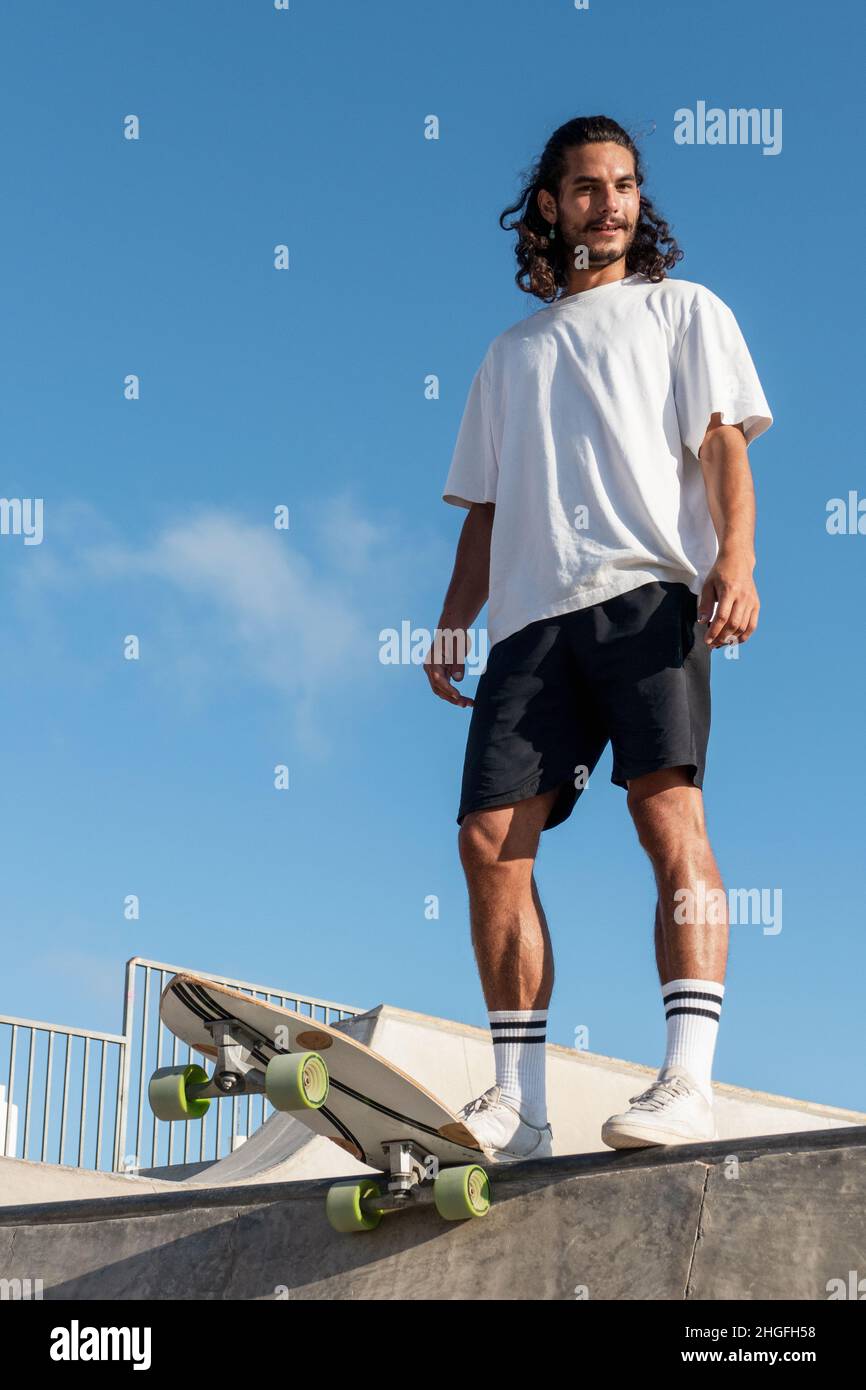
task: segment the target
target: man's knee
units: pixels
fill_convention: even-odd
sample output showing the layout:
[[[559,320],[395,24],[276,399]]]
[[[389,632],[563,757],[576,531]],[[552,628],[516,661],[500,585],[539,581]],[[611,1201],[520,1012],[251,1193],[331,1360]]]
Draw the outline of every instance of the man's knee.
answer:
[[[692,768],[678,767],[646,775],[629,782],[627,802],[640,843],[653,860],[678,854],[684,847],[706,837],[701,789],[694,786]]]
[[[499,823],[501,819],[484,812],[472,812],[465,817],[458,834],[458,843],[461,862],[466,873],[490,867],[501,861],[508,826]]]

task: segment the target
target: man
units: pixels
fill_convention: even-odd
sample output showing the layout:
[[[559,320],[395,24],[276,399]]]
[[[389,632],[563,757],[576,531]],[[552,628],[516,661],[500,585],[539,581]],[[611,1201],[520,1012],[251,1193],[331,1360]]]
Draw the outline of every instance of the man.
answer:
[[[546,1113],[544,1047],[553,976],[551,943],[533,872],[541,832],[566,820],[608,741],[613,745],[613,782],[627,790],[628,808],[656,878],[655,949],[667,1025],[667,1050],[656,1081],[602,1127],[603,1142],[617,1149],[715,1138],[711,1070],[724,988],[728,930],[678,908],[680,890],[723,889],[705,827],[701,788],[710,723],[710,652],[728,642],[746,642],[756,628],[759,602],[753,579],[755,508],[747,447],[773,420],[745,342],[731,310],[706,287],[664,275],[683,256],[642,187],[639,151],[618,123],[601,116],[571,120],[552,135],[518,203],[517,284],[546,305],[493,340],[472,383],[443,498],[468,509],[434,645],[424,663],[434,693],[457,706],[472,707],[458,816],[460,852],[469,892],[472,935],[492,1030],[497,1084],[462,1109],[463,1119],[489,1153],[502,1162],[552,1152]],[[490,652],[474,701],[460,694],[467,631],[488,598]]]

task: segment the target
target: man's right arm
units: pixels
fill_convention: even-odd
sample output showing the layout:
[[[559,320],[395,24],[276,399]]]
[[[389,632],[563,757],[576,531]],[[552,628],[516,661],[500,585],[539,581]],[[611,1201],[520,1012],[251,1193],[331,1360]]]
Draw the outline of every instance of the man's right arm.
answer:
[[[488,599],[491,540],[495,509],[495,503],[472,503],[463,526],[458,544],[453,571],[432,646],[424,660],[424,666],[432,689],[440,698],[462,707],[471,706],[474,702],[455,689],[452,680],[461,680],[464,674],[469,628]]]

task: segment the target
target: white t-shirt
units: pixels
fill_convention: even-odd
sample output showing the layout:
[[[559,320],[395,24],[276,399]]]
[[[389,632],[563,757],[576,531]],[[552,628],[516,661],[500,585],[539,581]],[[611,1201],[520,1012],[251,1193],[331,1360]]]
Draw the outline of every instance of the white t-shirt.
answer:
[[[698,595],[719,550],[698,453],[713,413],[720,412],[724,424],[743,424],[747,443],[768,429],[773,419],[742,333],[730,308],[706,287],[687,281],[665,279],[656,285],[637,273],[544,306],[494,339],[472,383],[443,494],[444,501],[468,508],[474,502],[495,502],[489,581],[488,639],[491,646],[534,621],[593,605],[654,580],[684,582]]]

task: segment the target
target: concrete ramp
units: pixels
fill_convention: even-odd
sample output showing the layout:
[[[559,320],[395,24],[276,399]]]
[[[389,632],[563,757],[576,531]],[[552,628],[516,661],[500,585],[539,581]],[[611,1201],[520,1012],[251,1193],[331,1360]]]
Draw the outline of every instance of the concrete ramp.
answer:
[[[403,1300],[826,1300],[832,1295],[851,1297],[851,1273],[866,1270],[866,1126],[634,1152],[567,1156],[492,1171],[494,1205],[483,1220],[445,1224],[429,1206],[386,1217],[374,1232],[337,1237],[325,1218],[325,1182],[261,1183],[205,1189],[189,1186],[143,1195],[0,1209],[0,1276],[7,1291],[39,1289],[45,1299],[294,1300],[398,1299]]]
[[[93,1198],[139,1192],[156,1193],[176,1190],[178,1185],[210,1188],[347,1176],[371,1171],[326,1138],[312,1134],[292,1116],[273,1114],[241,1147],[217,1162],[148,1169],[135,1176],[91,1172],[67,1167],[0,1158],[0,1205]],[[455,1111],[494,1082],[494,1063],[488,1030],[382,1005],[337,1026],[410,1073]],[[548,1101],[556,1155],[608,1153],[600,1138],[601,1125],[609,1115],[626,1107],[629,1098],[647,1087],[658,1069],[553,1044],[546,1048]],[[723,1140],[864,1126],[866,1114],[764,1093],[719,1082],[714,1085],[718,1131]]]
[[[493,1084],[495,1075],[489,1031],[382,1005],[339,1026],[411,1075],[455,1111]],[[658,1069],[556,1045],[546,1048],[549,1112],[554,1135],[554,1155],[608,1151],[600,1137],[601,1124],[654,1079]],[[371,1172],[328,1140],[310,1134],[298,1120],[276,1113],[234,1153],[205,1169],[177,1175],[196,1185],[299,1179]],[[719,1137],[728,1138],[865,1125],[866,1114],[787,1098],[720,1083],[714,1086]],[[170,1169],[150,1170],[149,1176],[169,1177]]]
[[[11,1158],[0,1158],[0,1207],[29,1203],[81,1200],[93,1200],[105,1197],[177,1191],[177,1183],[143,1176],[106,1172]]]
[[[197,1169],[188,1176],[177,1175],[190,1184],[207,1186],[267,1181],[298,1180],[366,1173],[376,1171],[360,1163],[327,1138],[313,1133],[292,1116],[276,1112],[233,1153],[201,1170]],[[384,1006],[333,1025],[384,1056],[388,1056],[377,1043],[377,1030]],[[170,1176],[170,1169],[150,1170],[147,1175]]]

